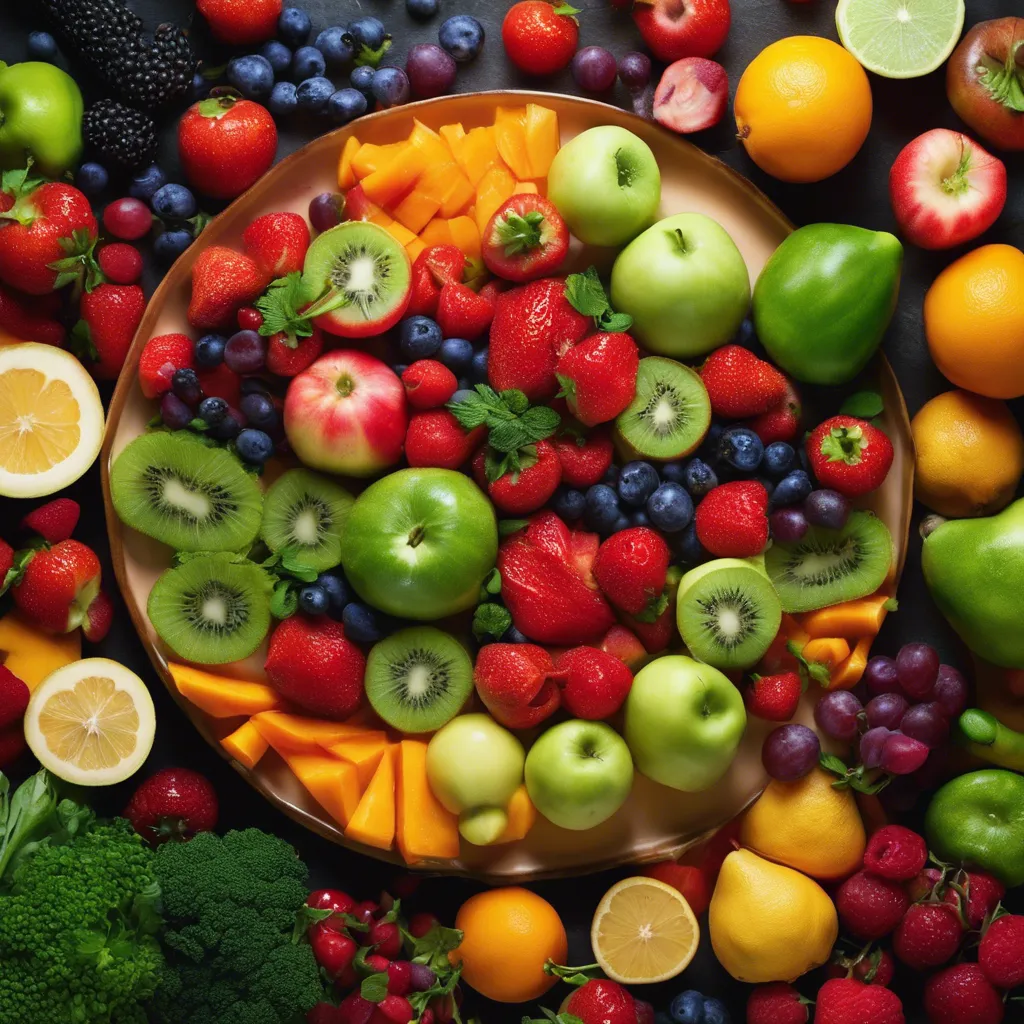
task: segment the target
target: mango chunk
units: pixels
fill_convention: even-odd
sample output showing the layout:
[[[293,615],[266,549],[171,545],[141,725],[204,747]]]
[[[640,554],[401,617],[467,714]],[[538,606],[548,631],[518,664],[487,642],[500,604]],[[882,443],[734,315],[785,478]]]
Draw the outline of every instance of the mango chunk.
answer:
[[[491,166],[480,181],[477,187],[474,219],[479,232],[482,235],[490,219],[498,209],[513,193],[517,180],[504,165]]]
[[[409,255],[410,261],[414,261],[427,246],[419,237],[415,238],[405,246],[406,251]]]
[[[420,233],[420,239],[427,246],[446,244],[453,244],[450,223],[447,219],[433,218]]]
[[[81,638],[79,629],[63,634],[49,634],[30,624],[15,610],[0,619],[0,661],[32,691],[49,675],[56,670],[81,659]]]
[[[445,809],[432,793],[426,775],[426,742],[406,739],[399,744],[396,784],[397,802],[396,833],[398,847],[407,863],[414,864],[431,859],[453,859],[460,853],[460,840],[457,817]]]
[[[441,164],[451,161],[451,151],[440,135],[429,128],[417,119],[414,119],[414,127],[408,138],[408,142],[422,150],[429,165]]]
[[[447,147],[452,158],[455,158],[457,148],[466,135],[466,133],[461,123],[452,123],[440,127],[439,134],[441,138]]]
[[[256,727],[252,721],[247,721],[229,735],[221,739],[220,743],[235,760],[252,770],[269,748],[269,743]]]
[[[345,191],[354,186],[357,180],[352,164],[355,155],[362,145],[355,136],[350,136],[345,142],[339,159],[338,174],[338,186],[340,190]]]
[[[365,143],[360,146],[351,159],[351,167],[356,178],[361,179],[390,163],[406,145],[405,141],[383,145]]]
[[[282,701],[276,690],[266,684],[223,677],[188,665],[169,663],[168,669],[180,694],[213,718],[227,718],[239,716],[250,716],[279,707]]]
[[[390,850],[394,841],[396,825],[395,747],[388,747],[384,752],[370,781],[365,789],[358,805],[345,830],[346,836],[355,841],[384,850]]]
[[[546,178],[551,164],[559,148],[559,130],[556,112],[540,104],[527,104],[524,128],[525,148],[529,158],[530,172],[526,177],[537,179]]]
[[[506,108],[500,106],[496,108],[494,125],[496,146],[501,157],[516,177],[520,179],[533,177],[532,165],[526,143],[525,127],[527,112],[526,107]]]
[[[525,785],[520,785],[513,794],[507,806],[508,823],[500,836],[495,840],[495,844],[501,844],[521,840],[526,836],[536,821],[537,812],[529,797]]]
[[[457,162],[473,186],[477,186],[485,174],[494,166],[500,164],[504,167],[497,149],[493,127],[479,127],[473,129],[462,139],[458,141],[455,156]]]
[[[369,200],[385,208],[389,208],[410,190],[427,166],[427,159],[422,149],[406,144],[394,158],[361,180],[362,187]]]
[[[253,716],[252,721],[258,730],[278,753],[303,751],[324,754],[320,747],[345,739],[365,735],[368,730],[361,726],[292,714],[280,711],[266,711]]]
[[[452,171],[449,186],[441,203],[439,211],[439,215],[446,218],[457,216],[469,210],[475,198],[475,190],[468,178],[460,171],[456,165],[451,164]]]
[[[355,766],[326,754],[292,753],[282,753],[282,757],[305,788],[330,816],[344,828],[348,824],[358,805],[361,795],[357,771]]]
[[[327,744],[324,748],[333,755],[351,763],[357,768],[360,784],[364,787],[369,784],[380,762],[382,756],[389,746],[386,734],[382,731],[372,731],[362,735]]]
[[[460,248],[466,257],[479,259],[481,255],[481,241],[480,232],[473,218],[465,215],[449,219],[448,224],[451,243]]]
[[[395,221],[401,224],[415,237],[437,213],[441,204],[441,199],[427,193],[426,186],[433,186],[427,179],[434,173],[432,169],[428,169],[425,175],[392,211]]]
[[[416,235],[406,227],[397,221],[390,221],[390,223],[383,225],[384,229],[396,239],[403,247],[415,239]]]
[[[524,182],[520,181],[515,183],[513,194],[538,194],[539,190],[538,185],[534,182],[530,181]]]

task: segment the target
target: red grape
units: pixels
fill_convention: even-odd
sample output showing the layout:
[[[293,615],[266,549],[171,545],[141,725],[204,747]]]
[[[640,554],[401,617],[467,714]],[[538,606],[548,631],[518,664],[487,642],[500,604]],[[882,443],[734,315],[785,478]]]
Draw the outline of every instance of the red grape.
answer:
[[[933,700],[939,704],[947,717],[952,718],[956,717],[964,710],[967,705],[969,693],[968,685],[963,675],[954,667],[944,664],[939,666],[937,678],[931,694]]]
[[[825,734],[834,739],[848,741],[854,739],[858,731],[858,716],[863,709],[859,700],[848,690],[834,690],[824,695],[818,702],[815,708],[814,716],[817,724]]]
[[[870,729],[861,736],[859,747],[859,754],[861,761],[866,768],[871,769],[879,767],[881,763],[885,744],[892,732],[888,728],[881,726]]]
[[[651,81],[651,60],[647,55],[636,51],[630,51],[623,55],[618,64],[618,75],[624,86],[631,91],[644,89]]]
[[[431,98],[449,92],[455,83],[457,70],[456,60],[446,51],[434,43],[419,43],[410,48],[406,61],[406,71],[413,94],[418,98]]]
[[[808,523],[802,511],[795,507],[786,507],[774,511],[770,516],[771,535],[775,540],[785,543],[792,543],[801,540],[808,530]]]
[[[890,729],[896,729],[909,706],[907,701],[902,695],[895,693],[883,693],[871,699],[865,707],[867,725],[872,729],[880,726]]]
[[[240,374],[255,373],[262,369],[265,363],[267,347],[267,339],[254,330],[240,330],[231,336],[227,341],[224,352],[224,362],[230,370]]]
[[[888,693],[899,692],[900,688],[895,660],[886,656],[875,656],[868,661],[863,678],[869,692],[873,695]]]
[[[152,214],[149,207],[139,199],[128,197],[111,202],[103,211],[103,225],[110,235],[122,240],[130,241],[140,239],[148,233],[152,224]]]
[[[928,747],[920,741],[895,730],[886,738],[882,753],[881,767],[886,771],[896,775],[908,775],[922,766],[928,755]]]
[[[840,529],[845,525],[851,510],[851,504],[845,496],[833,490],[827,489],[819,489],[811,492],[805,500],[804,505],[804,512],[809,523],[832,529]]]
[[[936,681],[939,665],[939,654],[929,645],[921,643],[905,644],[897,654],[896,668],[900,686],[907,696],[921,701],[929,695]]]
[[[597,46],[589,46],[581,49],[573,56],[571,67],[573,77],[579,87],[587,92],[602,93],[611,88],[616,78],[617,68],[615,58],[607,49]]]
[[[308,214],[312,227],[318,232],[323,232],[340,223],[344,217],[345,205],[345,196],[339,193],[322,192],[309,202]]]
[[[901,719],[900,730],[909,736],[920,741],[930,748],[938,747],[948,739],[949,724],[940,705],[934,701],[916,705],[908,709]]]
[[[765,769],[772,778],[782,781],[794,781],[808,774],[817,765],[820,752],[820,742],[814,731],[803,725],[795,724],[788,724],[776,728],[766,737],[762,749],[762,761]]]

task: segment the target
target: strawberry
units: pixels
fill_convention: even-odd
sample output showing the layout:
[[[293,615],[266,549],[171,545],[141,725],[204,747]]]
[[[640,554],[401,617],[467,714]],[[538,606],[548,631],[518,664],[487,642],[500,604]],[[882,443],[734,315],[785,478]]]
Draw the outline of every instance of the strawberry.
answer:
[[[908,896],[901,885],[894,881],[876,876],[864,870],[860,870],[844,881],[837,891],[835,897],[836,906],[843,928],[856,938],[863,940],[877,940],[892,932],[900,923],[910,903]]]
[[[658,532],[647,527],[633,527],[614,534],[606,539],[600,546],[593,570],[598,583],[605,595],[618,609],[636,617],[652,622],[664,611],[667,601],[664,593],[670,554],[666,542]]]
[[[606,719],[617,713],[627,697],[632,684],[632,673],[621,660],[595,647],[581,646],[560,653],[554,660],[554,672],[552,676],[561,689],[562,704],[571,715],[577,718],[596,720]]]
[[[917,970],[940,966],[952,958],[959,949],[964,933],[964,925],[957,909],[948,904],[927,902],[914,904],[908,908],[893,935],[893,953],[900,961]]]
[[[30,698],[30,691],[25,683],[4,666],[0,664],[0,731],[22,720]]]
[[[586,488],[600,482],[611,465],[614,453],[610,431],[606,428],[598,428],[590,432],[585,432],[569,427],[561,430],[550,439],[561,464],[563,483],[576,488]]]
[[[146,308],[146,301],[142,288],[137,285],[121,285],[105,283],[82,295],[79,312],[80,318],[71,333],[71,348],[96,379],[103,380],[115,380],[119,374]]]
[[[729,0],[689,0],[683,5],[674,0],[652,0],[648,2],[635,4],[632,11],[633,19],[649,49],[661,61],[667,64],[686,57],[711,57],[721,47],[727,36],[731,19]]]
[[[13,584],[12,591],[15,603],[33,623],[52,633],[66,633],[82,625],[93,602],[99,598],[101,570],[99,559],[89,547],[78,541],[69,539],[33,553],[18,580]]]
[[[817,993],[813,1024],[906,1024],[901,1001],[897,995],[885,987],[865,984],[854,979],[828,979]]]
[[[13,565],[14,559],[14,552],[11,546],[5,541],[0,538],[0,591],[2,591],[7,575]]]
[[[145,780],[133,793],[123,813],[137,833],[155,846],[170,839],[186,839],[201,831],[211,831],[216,827],[218,816],[218,800],[212,784],[200,773],[186,768],[163,768]]]
[[[636,395],[636,381],[639,358],[637,347],[630,335],[621,332],[611,333],[596,333],[562,354],[555,368],[555,374],[572,415],[585,425],[592,426],[612,420],[627,408]]]
[[[241,377],[236,373],[228,368],[226,364],[222,363],[212,369],[199,371],[197,375],[205,397],[222,397],[231,407],[237,407],[241,397]]]
[[[981,929],[984,921],[995,909],[1005,894],[1006,888],[998,879],[987,873],[973,870],[964,872],[957,879],[967,893],[967,903],[965,914],[969,928],[976,931]],[[961,902],[960,897],[954,888],[948,886],[943,893],[944,901],[958,907]]]
[[[927,845],[923,837],[904,826],[894,824],[883,826],[870,836],[864,855],[864,868],[874,874],[897,881],[909,881],[917,876],[924,868],[928,859]]]
[[[27,745],[21,723],[17,723],[4,729],[0,730],[0,771],[5,771],[19,759],[26,751]]]
[[[445,338],[456,337],[472,341],[484,333],[493,320],[495,313],[494,306],[485,298],[474,292],[466,285],[456,282],[448,282],[442,286],[438,302],[436,319]]]
[[[0,285],[0,330],[20,340],[32,341],[59,346],[63,345],[66,333],[64,326],[52,316],[50,311],[44,308],[38,301],[16,293]]]
[[[885,433],[866,421],[845,415],[838,415],[825,420],[813,430],[806,444],[806,451],[813,471],[822,487],[833,489],[848,497],[858,497],[877,489],[886,478],[894,456],[893,444]]]
[[[653,622],[646,622],[634,616],[623,615],[624,622],[640,639],[648,654],[656,654],[664,651],[679,637],[675,620],[675,599],[673,594],[667,594],[667,604],[664,611],[660,613]]]
[[[489,482],[487,492],[492,501],[500,511],[512,515],[525,515],[535,511],[545,504],[551,497],[561,480],[561,466],[553,446],[545,439],[518,450],[515,466]]]
[[[809,1019],[808,1001],[791,985],[783,982],[757,985],[749,995],[746,1006],[746,1024],[805,1024]]]
[[[496,721],[508,728],[519,729],[531,728],[548,718],[560,705],[561,698],[558,686],[547,678],[553,670],[552,658],[544,648],[533,644],[494,643],[485,645],[479,652],[474,669],[474,682],[479,696]]]
[[[429,467],[457,469],[466,463],[486,435],[483,426],[468,431],[463,428],[453,414],[445,408],[413,412],[410,418],[405,441],[405,455],[411,467]]]
[[[196,260],[192,272],[192,295],[188,310],[188,319],[191,326],[201,329],[213,329],[230,326],[239,307],[251,304],[267,284],[265,276],[250,257],[223,246],[211,246],[203,251]]]
[[[622,985],[608,979],[602,978],[588,980],[571,994],[566,1003],[565,1012],[578,1018],[585,1024],[637,1024],[637,1011],[633,997]]]
[[[594,641],[614,623],[614,617],[594,578],[593,567],[599,544],[598,535],[570,530],[553,512],[543,511],[533,516],[527,528],[508,537],[500,547],[497,562],[502,581],[502,596],[517,628],[528,637],[542,643],[572,645]]]
[[[730,344],[716,350],[708,358],[701,369],[700,374],[708,393],[713,413],[724,418],[737,419],[766,413],[786,395],[787,380],[779,370],[739,345]]]
[[[176,333],[157,336],[147,342],[140,356],[138,372],[140,386],[144,396],[151,399],[159,397],[170,389],[173,376],[177,369],[194,368],[194,348],[192,340],[185,335]]]
[[[283,377],[294,377],[310,366],[321,353],[324,345],[323,331],[314,325],[311,336],[303,337],[284,331],[271,335],[268,339],[266,359],[266,366],[269,371]]]
[[[802,402],[794,384],[787,377],[787,386],[783,397],[764,413],[753,418],[748,425],[759,437],[765,445],[778,441],[790,442],[798,435],[802,413]]]
[[[107,280],[115,284],[129,285],[137,283],[143,273],[143,258],[138,249],[124,241],[104,245],[99,252],[97,259],[100,270]]]
[[[1002,998],[986,977],[982,967],[974,963],[961,963],[947,968],[929,978],[924,986],[923,1003],[930,1024],[1001,1024],[1004,1018],[1005,1008]]]
[[[978,963],[990,983],[999,989],[1012,989],[1024,984],[1024,915],[1005,914],[992,921],[984,932],[978,949]]]
[[[488,270],[500,278],[519,283],[548,275],[556,271],[568,252],[569,232],[565,222],[552,202],[537,194],[519,193],[511,196],[494,213],[482,233],[482,259]]]
[[[277,30],[277,22],[282,10],[282,0],[197,0],[196,9],[207,20],[212,34],[218,41],[232,45],[244,45],[263,42],[274,37]]]
[[[793,670],[770,675],[752,674],[752,684],[743,691],[748,713],[763,720],[775,722],[789,722],[795,714],[803,691],[803,685],[800,675]]]
[[[581,341],[591,327],[592,318],[579,313],[569,302],[565,294],[565,279],[555,277],[538,280],[502,293],[498,298],[490,331],[488,366],[488,377],[493,387],[500,391],[512,388],[522,390],[532,402],[554,397],[558,387],[554,373],[558,360],[571,347]]]
[[[499,278],[493,278],[480,287],[479,294],[489,300],[492,304],[496,304],[498,296],[508,289],[509,283]]]
[[[82,625],[82,631],[87,640],[94,643],[100,642],[108,633],[113,620],[114,608],[112,600],[104,589],[100,591],[88,607]]]
[[[81,510],[79,504],[71,498],[62,497],[50,501],[38,507],[21,519],[21,527],[38,534],[48,543],[52,545],[70,538],[78,522]],[[6,567],[2,572],[6,573]]]
[[[422,359],[414,362],[406,368],[401,377],[410,406],[418,410],[438,408],[448,402],[459,386],[457,380],[453,372],[435,359]]]
[[[752,557],[764,550],[768,540],[768,522],[767,518],[768,496],[764,487],[755,481],[735,481],[718,486],[703,498],[696,508],[695,524],[698,540],[709,553],[719,557]]]
[[[502,25],[502,42],[507,56],[516,67],[528,74],[542,76],[550,75],[568,66],[576,50],[579,31],[574,9],[561,9],[546,0],[521,0],[507,10]]]
[[[878,948],[871,950],[867,947],[852,959],[834,951],[833,960],[826,968],[826,973],[829,978],[850,977],[868,984],[878,985],[887,987],[891,982],[895,974],[894,960],[888,950]]]
[[[429,246],[420,253],[413,262],[411,276],[412,281],[410,302],[406,310],[406,316],[419,315],[436,317],[441,288],[445,283],[461,281],[466,261],[463,252],[453,244]]]
[[[672,861],[664,861],[642,867],[639,872],[642,876],[654,878],[674,888],[683,895],[695,915],[700,916],[708,909],[711,897],[713,881],[701,867],[691,864],[685,864]]]
[[[623,625],[615,625],[610,628],[599,643],[599,649],[623,662],[632,671],[636,671],[647,661],[647,651],[635,633]]]
[[[301,615],[296,615],[279,623],[271,636],[265,668],[269,683],[286,699],[315,715],[332,719],[343,719],[355,712],[361,703],[366,662],[362,651],[346,637],[342,625],[325,617],[314,619]]]
[[[306,221],[302,216],[291,212],[274,212],[257,217],[243,232],[242,239],[245,252],[268,278],[279,278],[293,272],[301,272],[305,256],[310,243],[310,231]]]

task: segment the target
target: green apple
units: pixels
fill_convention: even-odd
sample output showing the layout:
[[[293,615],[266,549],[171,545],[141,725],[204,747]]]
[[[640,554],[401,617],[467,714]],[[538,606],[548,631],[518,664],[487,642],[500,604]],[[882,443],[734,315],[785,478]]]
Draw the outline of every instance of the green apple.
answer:
[[[83,100],[76,82],[61,69],[44,62],[26,62],[9,66],[0,61],[0,169],[14,169],[24,167],[29,156],[34,160],[34,169],[54,179],[75,167],[82,153],[81,123],[83,112]]]
[[[513,734],[499,725],[488,714],[469,714],[455,717],[435,734],[427,747],[426,764],[427,778],[433,794],[451,813],[459,815],[459,829],[464,838],[476,845],[488,845],[497,839],[508,825],[507,804],[523,779],[525,755],[523,746]]]
[[[617,257],[611,272],[610,297],[614,309],[633,316],[633,334],[649,352],[684,359],[702,356],[732,339],[748,311],[751,296],[749,276],[744,259],[729,234],[715,220],[698,213],[682,213],[660,220],[632,241]]]
[[[526,758],[525,780],[529,796],[539,813],[559,827],[572,830],[587,830],[607,820],[623,805],[632,789],[633,763],[626,742],[610,726],[603,722],[574,719],[559,724],[548,730],[534,743]]]
[[[625,736],[638,770],[656,782],[686,792],[701,792],[719,781],[731,765],[746,724],[744,703],[739,691],[724,674],[712,667],[682,655],[668,655],[646,665],[635,677],[625,705]]]
[[[478,600],[481,585],[496,561],[498,537],[493,506],[470,478],[456,471],[433,468],[411,468],[392,473],[369,486],[356,500],[342,534],[341,562],[349,581],[362,599],[387,614],[424,621],[442,618],[474,607]]]
[[[649,146],[632,132],[617,126],[606,125],[588,129],[575,137],[561,148],[550,165],[547,184],[547,194],[565,220],[571,232],[585,244],[600,246],[622,246],[654,221],[660,203],[661,179],[657,162]]]

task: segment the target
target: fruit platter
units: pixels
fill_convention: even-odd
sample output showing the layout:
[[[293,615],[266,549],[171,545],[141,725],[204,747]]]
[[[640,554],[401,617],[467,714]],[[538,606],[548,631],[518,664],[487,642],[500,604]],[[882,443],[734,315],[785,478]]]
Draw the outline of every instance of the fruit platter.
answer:
[[[804,245],[832,248],[880,312],[859,327],[860,350],[822,338],[818,357],[799,335],[801,248],[785,256],[792,225],[755,187],[712,157],[634,115],[580,98],[514,91],[447,97],[379,112],[318,139],[280,163],[216,218],[166,276],[146,310],[112,401],[101,461],[107,522],[117,580],[154,667],[203,737],[272,802],[321,835],[382,859],[510,882],[676,856],[746,809],[769,781],[761,749],[773,722],[748,714],[730,676],[792,668],[837,691],[856,684],[894,596],[909,533],[914,455],[906,409],[889,364],[875,352],[898,282],[899,247],[889,235],[827,225]],[[764,359],[730,343],[750,330],[751,292]],[[792,720],[810,736],[815,700],[806,698]],[[254,430],[220,425],[240,408]],[[705,708],[672,723],[669,707]],[[806,752],[781,750],[779,772]],[[883,464],[842,454],[870,449]]]

